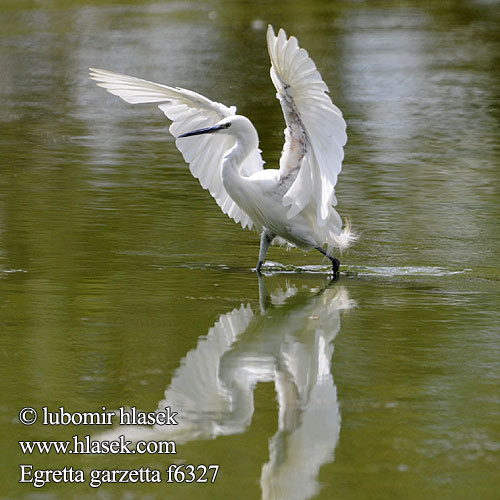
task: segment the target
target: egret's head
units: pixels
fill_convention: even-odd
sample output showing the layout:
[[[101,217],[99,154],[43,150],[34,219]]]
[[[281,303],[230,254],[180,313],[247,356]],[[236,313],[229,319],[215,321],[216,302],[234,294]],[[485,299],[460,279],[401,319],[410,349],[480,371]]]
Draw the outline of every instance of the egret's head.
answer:
[[[240,140],[249,139],[247,138],[254,137],[258,142],[257,134],[251,122],[246,117],[239,115],[232,115],[221,120],[212,126],[195,130],[179,135],[178,138],[182,138],[205,134],[228,134]]]

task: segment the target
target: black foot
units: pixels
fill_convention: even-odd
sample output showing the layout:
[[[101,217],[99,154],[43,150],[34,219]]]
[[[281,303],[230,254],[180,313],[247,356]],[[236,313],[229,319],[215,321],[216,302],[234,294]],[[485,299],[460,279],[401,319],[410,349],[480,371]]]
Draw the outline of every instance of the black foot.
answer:
[[[340,260],[335,257],[331,255],[320,246],[316,246],[315,248],[322,254],[327,257],[329,258],[332,263],[333,279],[337,279],[339,272]]]
[[[257,274],[261,274],[261,270],[263,263],[262,261],[259,261],[256,267],[256,270]]]

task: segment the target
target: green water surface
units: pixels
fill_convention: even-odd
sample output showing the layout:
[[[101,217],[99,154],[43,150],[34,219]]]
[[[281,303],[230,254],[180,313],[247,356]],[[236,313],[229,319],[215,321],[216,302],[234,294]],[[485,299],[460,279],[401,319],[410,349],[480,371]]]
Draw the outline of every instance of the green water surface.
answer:
[[[310,499],[500,499],[500,3],[475,0],[439,2],[395,1],[338,2],[188,1],[8,0],[0,3],[0,394],[1,458],[0,499]],[[227,105],[234,105],[256,125],[267,166],[276,167],[282,149],[284,121],[270,79],[265,34],[268,22],[295,35],[313,57],[347,121],[349,140],[337,190],[339,214],[350,219],[361,240],[341,257],[341,277],[332,283],[320,254],[272,247],[263,277],[255,275],[259,235],[243,230],[226,217],[190,173],[168,132],[168,121],[154,105],[130,106],[88,80],[88,67],[99,67],[197,91]],[[130,407],[149,413],[169,406],[178,413],[179,425],[158,428],[22,425],[17,417],[22,407],[55,411],[62,406],[69,412],[95,412]],[[18,441],[69,440],[73,435],[116,438],[120,433],[149,441],[173,440],[176,454],[23,454]],[[163,482],[88,485],[92,469],[159,469]],[[70,468],[84,472],[86,483],[49,483],[42,487],[20,482],[20,463],[42,470]],[[165,471],[171,464],[220,465],[215,483],[167,484]]]

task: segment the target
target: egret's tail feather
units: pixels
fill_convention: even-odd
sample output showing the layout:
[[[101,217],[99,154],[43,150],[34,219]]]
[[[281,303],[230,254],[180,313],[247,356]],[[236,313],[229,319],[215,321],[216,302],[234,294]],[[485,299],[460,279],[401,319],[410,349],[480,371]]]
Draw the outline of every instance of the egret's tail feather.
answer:
[[[328,250],[332,250],[330,247],[338,248],[341,252],[347,249],[352,244],[358,240],[358,236],[352,229],[351,224],[349,219],[344,220],[344,227],[339,235],[332,235],[333,242],[328,244]]]

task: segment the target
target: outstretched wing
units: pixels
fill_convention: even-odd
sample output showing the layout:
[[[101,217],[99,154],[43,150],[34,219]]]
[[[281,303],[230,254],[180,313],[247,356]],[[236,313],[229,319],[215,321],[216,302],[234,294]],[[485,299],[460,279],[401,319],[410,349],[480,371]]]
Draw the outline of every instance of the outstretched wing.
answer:
[[[281,28],[277,37],[270,25],[267,34],[268,49],[271,61],[271,78],[277,90],[277,95],[283,110],[287,126],[285,130],[285,144],[280,164],[280,177],[285,178],[293,174],[295,178],[284,198],[283,203],[290,206],[287,216],[292,217],[301,211],[309,202],[314,201],[317,206],[317,219],[319,226],[324,226],[330,214],[330,207],[337,204],[334,189],[342,166],[343,148],[347,140],[346,125],[341,112],[332,102],[328,94],[328,88],[306,50],[299,48],[297,40],[294,36],[287,39],[286,34]]]
[[[174,137],[193,130],[211,126],[226,117],[235,115],[237,109],[210,100],[200,94],[180,88],[175,88],[104,70],[90,68],[90,78],[97,81],[97,84],[131,104],[142,103],[159,103],[159,107],[172,122],[169,129]],[[223,185],[220,171],[224,155],[234,144],[234,139],[226,134],[210,134],[176,140],[176,145],[189,165],[191,173],[199,180],[202,187],[210,192],[223,212],[245,227],[251,229],[252,223],[249,217],[229,196]],[[248,176],[264,167],[260,152],[257,148],[246,160],[241,168],[242,174]]]

